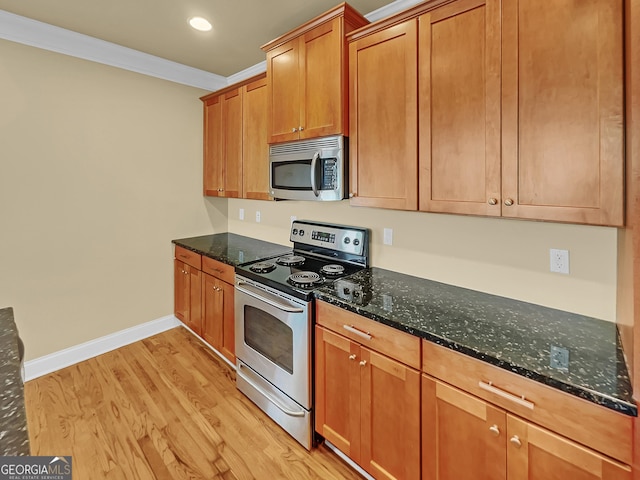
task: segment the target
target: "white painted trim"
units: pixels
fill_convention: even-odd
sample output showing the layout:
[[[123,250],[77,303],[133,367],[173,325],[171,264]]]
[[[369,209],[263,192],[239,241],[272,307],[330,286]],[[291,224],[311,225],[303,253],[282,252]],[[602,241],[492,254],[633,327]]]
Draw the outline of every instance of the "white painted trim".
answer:
[[[395,0],[395,1],[380,8],[366,15],[364,15],[370,22],[374,22],[391,16],[424,1],[425,0]]]
[[[184,65],[92,37],[4,11],[0,9],[0,38],[15,42],[88,60],[162,79],[207,90],[216,90],[228,85],[225,77]]]
[[[19,43],[119,68],[162,79],[210,91],[215,91],[266,71],[266,60],[226,78],[218,75],[105,41],[8,12],[0,9],[0,38]],[[397,0],[364,16],[371,22],[393,15],[418,3],[423,0]]]
[[[223,354],[213,347],[200,336],[191,329],[185,324],[181,322],[181,326],[185,328],[189,332],[193,335],[207,347],[211,350],[232,369],[236,372],[236,366],[227,359]]]
[[[326,447],[331,450],[339,457],[360,474],[367,480],[377,480],[370,475],[350,458],[335,446],[331,443],[326,440],[324,442]]]
[[[173,315],[164,317],[123,330],[38,358],[25,362],[25,382],[105,353],[165,331],[183,324]]]

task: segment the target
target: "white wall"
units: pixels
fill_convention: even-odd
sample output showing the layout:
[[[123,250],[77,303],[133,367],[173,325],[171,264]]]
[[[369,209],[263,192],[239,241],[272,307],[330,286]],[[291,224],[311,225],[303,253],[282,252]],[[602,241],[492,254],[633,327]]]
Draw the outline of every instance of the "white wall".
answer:
[[[173,309],[172,239],[226,230],[227,200],[202,198],[202,107],[199,98],[205,91],[82,60],[0,40],[0,263],[0,307],[14,306],[17,324],[26,345],[27,361],[107,334],[171,314]]]
[[[322,203],[285,201],[269,202],[235,199],[229,199],[229,231],[288,245],[290,215],[308,219],[369,227],[372,231],[372,265],[438,281],[613,321],[616,317],[616,276],[617,230],[613,228],[478,217],[395,211],[350,206],[348,201]],[[570,275],[549,273],[549,248],[569,249],[570,253]],[[382,245],[384,227],[393,229],[393,246]],[[238,220],[238,208],[245,208],[245,221]],[[255,210],[261,210],[261,223],[255,223]]]

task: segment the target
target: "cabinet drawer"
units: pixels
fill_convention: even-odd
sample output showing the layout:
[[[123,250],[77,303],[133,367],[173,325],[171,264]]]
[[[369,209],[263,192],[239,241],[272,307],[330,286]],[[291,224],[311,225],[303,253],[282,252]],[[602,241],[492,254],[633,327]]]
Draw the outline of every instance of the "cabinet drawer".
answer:
[[[204,272],[222,280],[227,283],[234,284],[235,274],[235,270],[233,266],[218,261],[205,256],[202,260],[202,269]]]
[[[347,337],[369,348],[417,369],[420,369],[420,339],[411,335],[324,302],[318,301],[316,305],[316,322],[321,325],[339,334]]]
[[[201,255],[199,254],[176,245],[175,248],[175,258],[199,270],[201,269]]]
[[[423,340],[423,372],[501,407],[531,421],[627,464],[632,462],[632,417],[627,416],[508,371],[427,341]]]

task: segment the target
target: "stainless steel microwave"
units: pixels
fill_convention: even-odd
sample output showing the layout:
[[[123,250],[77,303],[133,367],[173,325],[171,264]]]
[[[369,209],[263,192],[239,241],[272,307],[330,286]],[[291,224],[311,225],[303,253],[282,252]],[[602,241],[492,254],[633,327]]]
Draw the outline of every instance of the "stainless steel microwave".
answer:
[[[337,201],[347,198],[347,183],[346,146],[347,138],[342,136],[333,136],[273,145],[270,146],[270,194],[277,199],[324,201]]]

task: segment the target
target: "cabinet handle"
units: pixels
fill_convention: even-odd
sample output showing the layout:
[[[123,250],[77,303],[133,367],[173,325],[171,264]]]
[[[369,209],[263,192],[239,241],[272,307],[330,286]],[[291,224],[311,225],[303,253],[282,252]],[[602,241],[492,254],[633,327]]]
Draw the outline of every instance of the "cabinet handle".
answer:
[[[495,198],[489,198],[488,203],[489,205],[493,205],[492,206],[497,204],[498,202],[499,201]]]
[[[292,129],[293,134],[294,133],[298,130],[294,127]]]
[[[499,436],[500,432],[498,427],[495,424],[490,427],[489,426],[489,430],[495,437]]]
[[[299,131],[303,131],[304,129],[303,125],[302,127],[301,125],[299,128]]]
[[[510,441],[516,448],[520,448],[522,446],[522,442],[521,441],[517,435],[513,435],[515,436],[511,437]]]
[[[365,366],[367,362],[364,360],[363,360],[359,362],[360,367],[361,366]]]
[[[507,198],[504,202],[505,205],[508,206],[512,206],[514,204],[514,200],[510,198]]]
[[[353,326],[345,325],[343,325],[343,328],[350,332],[368,340],[369,340],[373,339],[369,332],[364,332],[358,329]]]
[[[477,385],[482,389],[495,394],[503,398],[511,401],[519,405],[523,406],[532,410],[534,409],[534,403],[529,401],[525,399],[524,395],[520,396],[515,395],[505,391],[493,386],[492,382],[487,383],[480,381]]]
[[[356,355],[354,354],[352,354],[348,356],[349,360],[354,360],[356,359]]]

